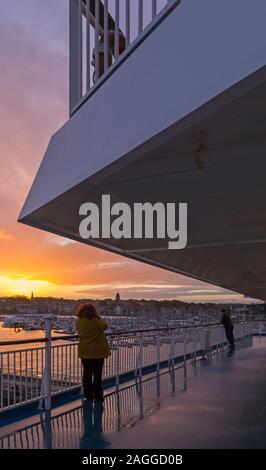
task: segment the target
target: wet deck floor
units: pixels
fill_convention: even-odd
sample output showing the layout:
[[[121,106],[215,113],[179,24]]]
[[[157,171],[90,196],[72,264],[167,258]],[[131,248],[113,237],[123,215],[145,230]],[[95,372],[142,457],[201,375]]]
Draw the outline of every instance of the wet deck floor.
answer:
[[[146,378],[139,384],[134,383],[108,394],[104,406],[83,404],[78,400],[52,410],[52,418],[44,414],[35,416],[23,421],[0,428],[0,448],[81,448],[86,449],[111,448],[155,448],[266,448],[266,338],[253,338],[253,347],[239,349],[232,358],[221,353],[209,360],[198,362],[197,367],[189,367],[188,372],[187,388],[185,389],[183,369]]]

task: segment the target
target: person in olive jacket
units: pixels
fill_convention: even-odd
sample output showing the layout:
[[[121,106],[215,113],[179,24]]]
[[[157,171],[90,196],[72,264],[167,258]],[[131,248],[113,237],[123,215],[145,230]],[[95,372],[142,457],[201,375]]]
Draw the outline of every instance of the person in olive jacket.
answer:
[[[88,400],[93,400],[103,402],[102,373],[103,371],[104,359],[111,355],[111,353],[107,339],[104,332],[108,327],[107,323],[103,320],[101,318],[96,308],[93,304],[83,304],[78,307],[76,314],[77,318],[76,323],[76,327],[79,338],[78,354],[83,366],[83,381],[84,397]]]

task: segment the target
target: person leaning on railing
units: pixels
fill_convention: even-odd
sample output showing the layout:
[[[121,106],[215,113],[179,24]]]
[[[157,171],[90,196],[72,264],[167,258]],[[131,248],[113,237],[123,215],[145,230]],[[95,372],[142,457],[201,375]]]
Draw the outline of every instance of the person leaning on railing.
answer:
[[[233,334],[234,327],[229,311],[225,309],[222,309],[221,313],[222,313],[221,323],[224,327],[227,340],[229,343],[229,353],[232,354],[235,350],[235,345],[234,332]]]
[[[115,30],[108,30],[108,37],[107,41],[108,45],[108,69],[112,65],[113,61],[113,57],[115,57]],[[104,74],[105,70],[105,66],[104,53],[105,49],[104,42],[104,33],[100,35],[99,40],[98,46],[99,50],[99,67],[98,74],[99,78]],[[126,48],[126,39],[122,32],[119,30],[118,47],[118,55],[122,54]],[[92,61],[91,63],[94,68],[96,64],[96,50],[94,47],[92,54]],[[93,81],[95,84],[95,71],[93,77]]]
[[[83,366],[83,379],[84,397],[88,400],[92,401],[93,400],[103,402],[102,374],[104,363],[104,359],[111,355],[110,347],[104,332],[108,327],[107,323],[103,320],[101,318],[96,308],[93,304],[81,304],[77,309],[76,314],[77,318],[76,323],[76,327],[79,338],[78,352]]]

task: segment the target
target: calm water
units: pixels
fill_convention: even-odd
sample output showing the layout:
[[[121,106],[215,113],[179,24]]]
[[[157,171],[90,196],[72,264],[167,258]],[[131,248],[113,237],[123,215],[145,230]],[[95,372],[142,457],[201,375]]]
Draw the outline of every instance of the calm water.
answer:
[[[29,331],[22,330],[18,333],[14,333],[14,329],[4,328],[2,326],[2,321],[0,324],[0,351],[4,351],[18,349],[27,349],[36,347],[40,347],[43,345],[40,343],[36,343],[21,345],[5,346],[1,346],[1,342],[8,341],[17,341],[37,339],[45,337],[45,333],[39,330]],[[62,334],[57,333],[53,332],[53,336],[62,336]],[[59,344],[61,343],[56,343]]]

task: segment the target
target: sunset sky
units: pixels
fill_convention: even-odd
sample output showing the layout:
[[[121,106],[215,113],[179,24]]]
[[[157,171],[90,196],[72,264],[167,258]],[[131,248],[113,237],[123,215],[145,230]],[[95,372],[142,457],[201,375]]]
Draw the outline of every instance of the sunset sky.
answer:
[[[119,289],[122,298],[175,298],[188,301],[237,301],[244,300],[242,296],[181,276],[82,245],[52,235],[17,223],[16,220],[28,192],[51,136],[68,119],[68,0],[10,0],[0,4],[0,58],[1,64],[0,87],[0,161],[1,165],[0,180],[0,296],[19,294],[26,294],[62,296],[70,298],[85,297],[113,297]]]

